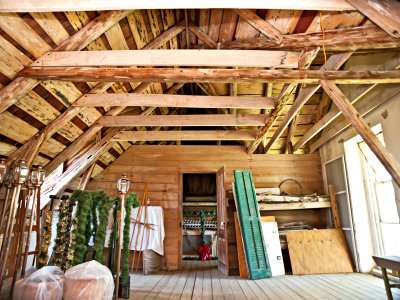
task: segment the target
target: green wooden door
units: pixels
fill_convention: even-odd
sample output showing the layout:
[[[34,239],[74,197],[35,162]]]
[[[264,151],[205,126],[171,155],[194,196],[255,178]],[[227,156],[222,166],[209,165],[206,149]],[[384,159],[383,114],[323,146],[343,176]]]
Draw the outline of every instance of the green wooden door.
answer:
[[[257,279],[271,277],[271,272],[264,240],[259,212],[251,171],[245,170],[234,170],[234,174],[236,186],[237,200],[238,205],[237,209],[240,220],[241,231],[243,237],[248,272],[250,279]]]

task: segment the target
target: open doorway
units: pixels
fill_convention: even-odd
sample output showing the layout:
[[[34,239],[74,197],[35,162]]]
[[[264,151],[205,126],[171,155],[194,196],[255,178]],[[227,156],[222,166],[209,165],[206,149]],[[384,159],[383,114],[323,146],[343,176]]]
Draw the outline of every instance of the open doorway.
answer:
[[[209,254],[212,259],[216,259],[218,255],[217,228],[217,196],[216,173],[183,173],[182,176],[182,260],[195,260],[200,258],[199,250],[202,251],[199,247],[204,247],[206,244],[209,248]]]

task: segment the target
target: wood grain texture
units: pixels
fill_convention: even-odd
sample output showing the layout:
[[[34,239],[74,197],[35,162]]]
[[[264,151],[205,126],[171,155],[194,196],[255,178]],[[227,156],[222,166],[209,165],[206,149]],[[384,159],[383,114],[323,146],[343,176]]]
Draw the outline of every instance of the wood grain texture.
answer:
[[[380,27],[388,34],[396,38],[400,38],[400,2],[393,0],[346,0],[355,7],[363,14]]]
[[[175,82],[179,83],[198,82],[218,82],[225,83],[240,82],[261,83],[265,82],[282,83],[294,83],[292,82],[311,84],[317,84],[319,80],[328,80],[340,84],[400,83],[400,70],[378,71],[332,71],[310,70],[269,70],[247,69],[200,69],[154,68],[104,68],[82,67],[29,67],[20,72],[20,76],[23,77],[45,80],[78,81],[98,81],[102,82],[113,81],[128,82],[132,81],[139,82]]]
[[[169,269],[178,268],[178,257],[179,247],[178,238],[182,233],[179,225],[178,210],[179,173],[216,173],[224,164],[226,168],[226,190],[231,190],[234,169],[249,169],[253,171],[255,187],[276,187],[283,180],[287,178],[294,178],[302,184],[305,193],[323,192],[321,163],[319,155],[247,155],[244,147],[238,146],[188,146],[184,145],[180,146],[134,145],[125,152],[106,169],[88,184],[87,190],[103,190],[112,197],[117,196],[117,191],[115,187],[115,183],[122,173],[126,174],[131,181],[130,191],[137,193],[140,199],[145,183],[149,185],[149,195],[152,205],[160,205],[164,208],[165,220],[165,228],[166,236],[164,242]],[[298,185],[288,186],[287,193],[296,193]],[[233,222],[228,225],[233,227]]]
[[[254,131],[223,130],[218,131],[212,130],[208,130],[202,131],[199,130],[195,131],[122,131],[113,138],[117,141],[123,140],[121,141],[179,141],[183,140],[187,141],[191,140],[198,141],[208,141],[229,140],[233,141],[248,140],[254,140],[256,132]]]
[[[260,17],[254,12],[248,9],[234,9],[234,13],[235,12],[244,19],[248,23],[259,31],[267,37],[279,45],[282,41],[283,37],[282,32],[281,32],[275,27]]]
[[[219,66],[260,67],[298,68],[299,52],[281,51],[259,51],[237,50],[165,50],[161,51],[157,50],[114,50],[112,51],[72,51],[52,52],[45,55],[31,64],[31,66],[62,67],[87,67],[94,66],[98,67],[107,66],[206,66],[210,67]]]
[[[346,51],[364,49],[374,49],[397,48],[400,46],[400,41],[396,38],[394,38],[389,35],[373,24],[357,27],[329,30],[325,31],[325,47],[327,51]],[[220,43],[220,49],[265,49],[285,49],[300,50],[306,47],[321,47],[322,32],[311,32],[309,33],[301,33],[288,35],[284,35],[282,42],[278,45],[269,39],[262,37],[245,40],[226,41]],[[351,35],[351,39],[345,38]]]
[[[64,1],[60,0],[33,2],[29,0],[21,0],[17,3],[10,3],[5,0],[0,1],[0,12],[31,12],[42,11],[46,12],[53,11],[89,11],[108,10],[137,9],[135,10],[146,9],[175,8],[179,9],[208,8],[248,8],[281,9],[331,10],[331,11],[354,10],[353,6],[343,0],[326,0],[322,2],[317,0],[299,0],[294,3],[289,0],[283,0],[278,2],[273,0],[263,1],[264,2],[252,1],[248,2],[223,0],[218,2],[207,0],[200,3],[193,3],[181,0],[177,0],[169,3],[160,5],[160,1],[148,1],[144,3],[128,2],[121,0],[107,1],[103,0],[94,2],[83,2],[79,0]]]
[[[217,96],[203,96],[181,95],[175,95],[147,94],[139,95],[130,93],[128,94],[85,94],[77,101],[72,106],[144,106],[167,107],[180,107],[203,108],[249,108],[270,109],[274,107],[275,99],[267,97],[251,97]]]
[[[97,122],[103,126],[108,127],[147,126],[167,126],[171,127],[180,126],[258,126],[265,123],[267,116],[263,115],[250,114],[246,115],[213,114],[207,114],[203,115],[159,115],[137,116],[104,116]]]
[[[321,230],[291,231],[286,233],[292,269],[294,275],[313,274],[342,273],[349,273],[353,272],[353,268],[348,250],[347,244],[342,229],[323,229]]]

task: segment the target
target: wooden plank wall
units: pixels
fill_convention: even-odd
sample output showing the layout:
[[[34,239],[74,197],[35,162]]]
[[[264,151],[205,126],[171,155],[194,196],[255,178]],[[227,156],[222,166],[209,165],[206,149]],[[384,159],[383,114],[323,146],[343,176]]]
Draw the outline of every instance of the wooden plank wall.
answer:
[[[149,184],[149,197],[152,205],[161,205],[164,209],[164,219],[166,236],[164,242],[167,267],[171,270],[179,268],[181,264],[180,259],[182,234],[180,226],[181,218],[181,208],[179,204],[181,186],[180,173],[214,173],[224,164],[226,171],[226,189],[231,191],[231,183],[233,179],[233,169],[248,169],[252,170],[254,181],[256,187],[277,187],[280,182],[289,178],[299,181],[303,188],[303,193],[323,192],[323,187],[321,165],[319,155],[265,155],[261,154],[247,155],[244,147],[236,146],[152,145],[138,145],[130,148],[99,175],[88,185],[88,190],[103,190],[113,197],[117,195],[116,183],[122,174],[126,174],[131,181],[130,191],[137,193],[140,199],[145,184]],[[299,193],[297,184],[285,183],[285,191],[289,193]]]

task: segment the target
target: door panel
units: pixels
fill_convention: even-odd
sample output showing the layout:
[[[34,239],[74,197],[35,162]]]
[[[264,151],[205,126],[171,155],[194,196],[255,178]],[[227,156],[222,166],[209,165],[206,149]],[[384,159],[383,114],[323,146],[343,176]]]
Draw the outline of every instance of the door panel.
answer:
[[[225,186],[225,168],[223,167],[216,173],[216,181],[217,203],[217,232],[218,254],[218,267],[221,272],[226,275],[229,275],[228,247],[227,230],[227,206]]]

